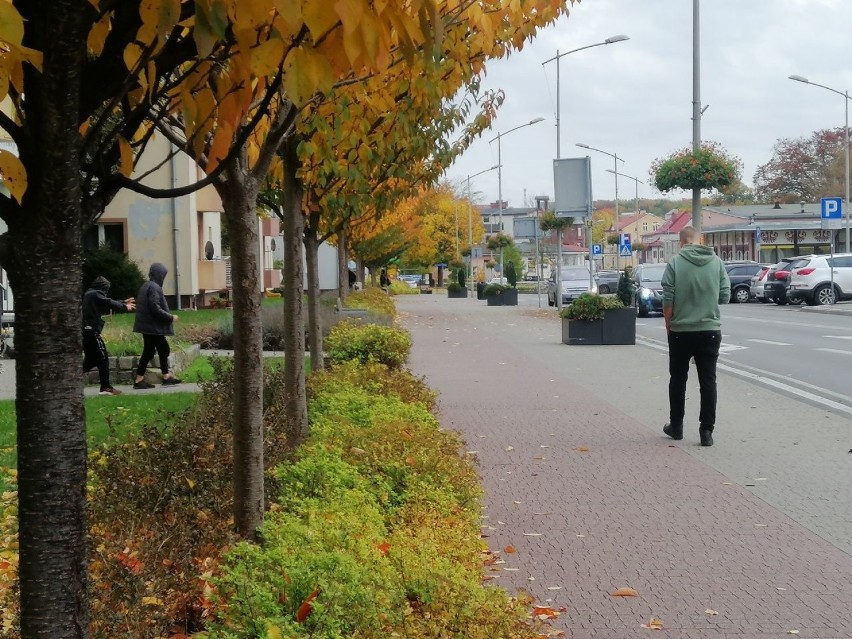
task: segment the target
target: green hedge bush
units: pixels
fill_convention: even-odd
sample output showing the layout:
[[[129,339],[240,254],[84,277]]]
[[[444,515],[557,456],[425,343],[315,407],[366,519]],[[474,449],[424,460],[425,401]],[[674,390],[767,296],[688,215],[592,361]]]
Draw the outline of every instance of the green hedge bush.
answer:
[[[362,323],[351,320],[346,320],[339,323],[331,330],[324,343],[325,350],[331,362],[335,364],[354,360],[362,363],[375,362],[384,364],[391,368],[399,368],[407,361],[412,343],[409,334],[402,329]]]

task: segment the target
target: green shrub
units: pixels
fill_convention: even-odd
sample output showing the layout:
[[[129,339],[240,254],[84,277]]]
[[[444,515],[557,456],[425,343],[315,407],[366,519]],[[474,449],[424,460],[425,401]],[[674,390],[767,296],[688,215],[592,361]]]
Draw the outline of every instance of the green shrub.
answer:
[[[450,292],[456,293],[461,291],[463,287],[457,282],[450,282],[447,286],[447,291]]]
[[[509,261],[506,265],[506,276],[508,285],[513,288],[517,285],[517,275],[515,265],[513,261]]]
[[[361,363],[354,361],[341,363],[329,369],[313,373],[308,379],[308,389],[310,397],[344,386],[359,388],[372,395],[386,395],[395,397],[407,403],[418,403],[426,407],[430,412],[435,410],[437,403],[437,393],[429,388],[424,378],[415,376],[406,369],[392,369],[385,365],[375,362]]]
[[[456,271],[456,279],[461,289],[465,287],[465,269],[462,267]]]
[[[380,326],[373,324],[363,324],[349,319],[339,323],[331,330],[324,343],[326,352],[332,363],[337,363],[355,360],[363,363],[376,362],[384,364],[391,368],[399,368],[407,361],[411,347],[411,339],[407,332],[399,328]]]
[[[419,294],[419,289],[417,288],[410,287],[405,281],[393,280],[389,289],[390,295],[415,295]]]
[[[500,284],[488,284],[483,291],[484,296],[489,297],[498,295],[504,291],[505,291],[507,287]]]
[[[84,291],[88,289],[94,279],[99,276],[105,276],[111,284],[108,296],[114,299],[125,299],[136,296],[145,279],[138,265],[129,258],[125,253],[116,250],[104,243],[97,248],[85,251],[82,274]]]
[[[624,304],[617,298],[611,297],[605,297],[597,294],[587,293],[583,293],[574,300],[567,306],[562,309],[561,314],[561,318],[589,321],[602,320],[606,310],[623,308]]]
[[[621,301],[624,306],[632,306],[634,302],[635,290],[635,285],[633,278],[632,267],[627,265],[619,277],[617,289],[617,298]]]
[[[396,314],[396,309],[395,305],[388,295],[380,288],[368,288],[363,290],[350,292],[347,296],[345,305],[349,308],[363,309],[386,316],[392,319]]]
[[[739,180],[742,163],[737,157],[731,155],[718,144],[711,142],[702,142],[698,151],[689,147],[682,149],[664,158],[655,159],[650,169],[654,186],[663,193],[676,189],[688,190],[698,188],[704,190],[723,189],[734,184]]]

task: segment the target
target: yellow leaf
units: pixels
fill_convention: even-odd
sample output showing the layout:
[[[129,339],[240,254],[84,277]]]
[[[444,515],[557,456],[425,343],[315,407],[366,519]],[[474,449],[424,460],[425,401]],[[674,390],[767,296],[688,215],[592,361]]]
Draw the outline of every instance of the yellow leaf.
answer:
[[[259,77],[265,77],[277,71],[283,60],[284,56],[284,41],[277,40],[268,40],[251,49],[251,56],[249,64],[252,72]]]
[[[222,40],[225,36],[228,25],[227,10],[222,0],[196,0],[196,22],[193,34],[198,52],[200,57],[205,57],[211,53],[217,41]]]
[[[141,57],[143,52],[139,45],[134,43],[131,43],[124,49],[123,56],[126,68],[130,71],[134,71]]]
[[[233,129],[228,123],[223,121],[219,125],[214,135],[208,155],[208,171],[214,170],[221,160],[226,157],[231,146],[233,135]]]
[[[163,601],[156,597],[148,596],[142,598],[143,605],[154,606],[163,606]]]
[[[302,15],[305,23],[313,36],[314,40],[318,40],[321,36],[332,29],[339,19],[334,3],[324,0],[302,0]]]
[[[635,589],[627,587],[622,587],[610,593],[613,597],[634,597],[638,596],[638,592]]]
[[[110,14],[106,14],[97,22],[93,25],[88,35],[87,42],[87,49],[95,56],[100,56],[103,50],[108,35],[111,29],[111,18]]]
[[[27,187],[27,177],[25,168],[21,162],[15,155],[8,151],[4,150],[0,150],[0,176],[2,176],[2,183],[7,188],[14,199],[20,204]]]
[[[291,33],[297,33],[303,24],[301,0],[274,0],[275,7],[278,13],[289,29]]]
[[[133,170],[133,151],[128,141],[122,137],[118,137],[118,141],[120,154],[120,173],[125,177],[130,177]]]
[[[331,66],[326,57],[311,49],[300,47],[291,50],[285,61],[285,73],[284,80],[285,90],[289,99],[298,106],[302,106],[312,98],[317,92],[326,92],[330,90],[334,80]]]
[[[148,27],[144,32],[149,33],[152,27],[156,27],[156,33],[159,38],[159,45],[161,46],[167,38],[172,29],[176,26],[180,18],[180,0],[142,0],[139,7],[139,13],[143,23],[143,28]],[[145,42],[150,42],[146,38]]]
[[[7,0],[0,3],[0,40],[13,47],[20,47],[24,34],[24,25],[22,17],[11,3]]]
[[[195,485],[195,481],[189,478],[186,478],[186,481],[190,489],[193,489]]]
[[[267,639],[282,639],[281,629],[277,626],[270,624],[267,629]]]

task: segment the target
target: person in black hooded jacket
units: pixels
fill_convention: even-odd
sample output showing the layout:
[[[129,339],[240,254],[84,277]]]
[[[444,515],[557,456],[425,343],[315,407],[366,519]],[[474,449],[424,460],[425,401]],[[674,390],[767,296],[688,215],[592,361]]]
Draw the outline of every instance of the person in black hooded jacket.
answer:
[[[98,276],[92,283],[89,289],[84,293],[82,305],[82,332],[84,356],[83,372],[86,373],[96,366],[99,372],[100,390],[100,395],[118,395],[122,393],[111,386],[110,379],[108,353],[101,334],[104,326],[102,315],[113,312],[121,313],[135,310],[135,302],[133,297],[122,301],[111,299],[106,295],[110,287],[110,283],[104,276]]]
[[[143,284],[136,297],[137,311],[133,331],[143,335],[143,349],[137,369],[133,389],[149,389],[155,386],[145,381],[145,373],[156,352],[159,358],[163,385],[174,385],[182,382],[169,372],[168,363],[170,352],[167,336],[174,335],[173,323],[179,319],[176,315],[171,314],[162,288],[168,270],[162,263],[153,263],[149,270],[149,281]]]

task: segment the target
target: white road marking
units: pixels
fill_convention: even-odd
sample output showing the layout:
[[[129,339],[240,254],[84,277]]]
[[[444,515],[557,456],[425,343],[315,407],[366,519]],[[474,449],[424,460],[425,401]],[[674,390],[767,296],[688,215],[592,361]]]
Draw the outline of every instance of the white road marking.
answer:
[[[730,352],[738,350],[744,350],[748,348],[747,346],[735,345],[726,345],[724,344],[720,346],[719,353],[725,353]]]
[[[852,340],[852,336],[846,336],[830,335],[826,335],[821,337],[828,339],[841,339]]]
[[[770,345],[783,346],[792,346],[792,344],[768,340],[758,339],[747,339],[746,341]]]
[[[823,348],[817,348],[813,350],[825,352],[841,354],[848,355],[852,355],[852,351],[848,351],[839,349]]]

